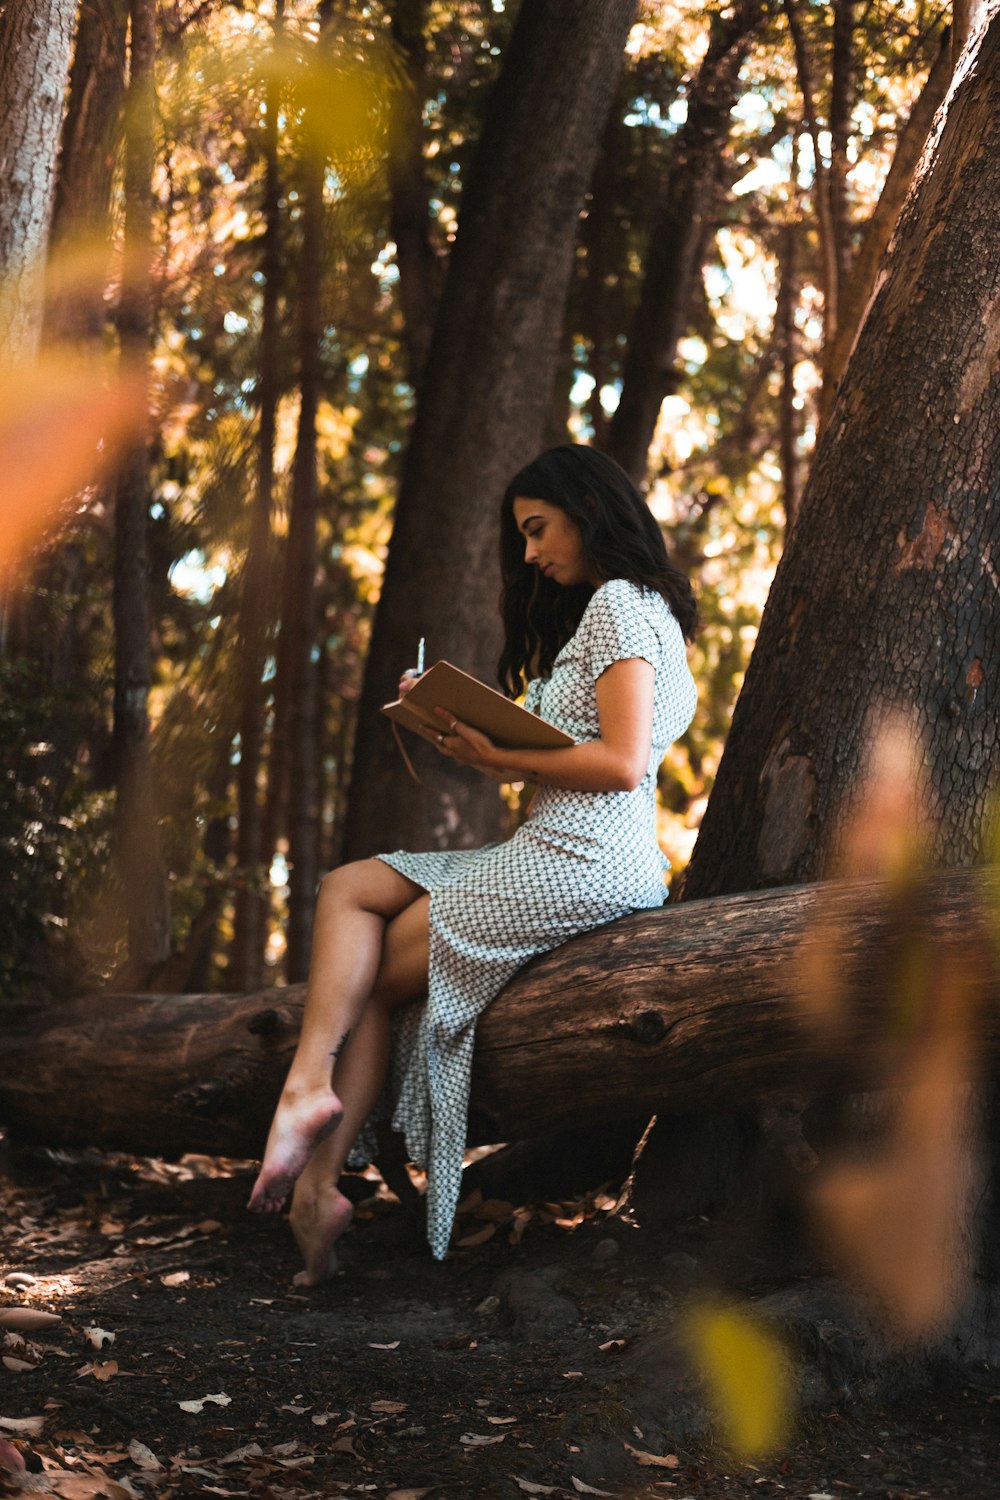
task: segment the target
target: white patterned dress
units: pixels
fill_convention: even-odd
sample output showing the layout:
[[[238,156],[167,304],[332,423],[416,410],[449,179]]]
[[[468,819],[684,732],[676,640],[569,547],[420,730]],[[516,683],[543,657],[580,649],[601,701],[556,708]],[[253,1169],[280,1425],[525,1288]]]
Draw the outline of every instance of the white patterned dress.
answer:
[[[596,589],[577,629],[556,658],[549,678],[528,684],[525,705],[582,742],[599,737],[595,682],[613,662],[642,657],[656,668],[652,744],[645,778],[634,791],[588,792],[540,787],[526,820],[510,839],[475,850],[383,854],[380,858],[430,893],[429,993],[426,1006],[410,1006],[397,1013],[390,1081],[378,1114],[404,1134],[410,1159],[428,1169],[428,1238],[435,1258],[445,1255],[460,1190],[475,1023],[478,1016],[524,963],[579,933],[637,910],[661,905],[665,898],[664,873],[668,866],[655,837],[655,776],[667,747],[689,726],[697,696],[679,623],[660,595],[616,578]],[[359,1139],[351,1162],[370,1159],[374,1132],[369,1126]]]

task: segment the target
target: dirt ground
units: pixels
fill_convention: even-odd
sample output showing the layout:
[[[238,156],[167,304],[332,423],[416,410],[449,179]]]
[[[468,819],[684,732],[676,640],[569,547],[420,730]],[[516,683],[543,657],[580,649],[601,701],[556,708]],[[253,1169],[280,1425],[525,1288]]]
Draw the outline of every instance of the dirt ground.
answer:
[[[0,1333],[4,1342],[0,1420],[0,1494],[39,1493],[75,1497],[226,1495],[278,1500],[344,1495],[400,1500],[604,1494],[619,1497],[765,1497],[995,1500],[1000,1493],[1000,1374],[980,1362],[886,1403],[859,1366],[827,1360],[828,1375],[778,1451],[754,1464],[734,1461],[705,1426],[703,1400],[693,1374],[660,1374],[651,1322],[670,1318],[696,1283],[715,1227],[703,1219],[668,1237],[626,1222],[607,1191],[521,1211],[473,1193],[460,1218],[460,1243],[439,1266],[425,1248],[417,1214],[382,1191],[360,1211],[345,1240],[341,1269],[329,1285],[305,1295],[289,1284],[297,1260],[286,1224],[247,1214],[248,1166],[197,1158],[174,1164],[92,1153],[64,1157],[24,1149],[5,1152],[0,1183],[5,1236],[0,1253]],[[758,1265],[744,1296],[767,1291],[767,1265]],[[20,1326],[41,1310],[56,1317],[42,1326]]]

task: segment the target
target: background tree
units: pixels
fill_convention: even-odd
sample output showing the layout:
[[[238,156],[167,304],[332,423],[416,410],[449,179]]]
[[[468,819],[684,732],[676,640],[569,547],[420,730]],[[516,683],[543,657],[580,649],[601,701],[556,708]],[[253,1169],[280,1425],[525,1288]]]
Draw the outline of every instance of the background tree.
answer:
[[[478,843],[498,830],[501,805],[495,786],[472,774],[434,764],[433,752],[415,756],[425,785],[418,800],[400,770],[387,722],[377,713],[415,653],[417,637],[427,636],[430,659],[459,655],[466,670],[491,677],[499,647],[498,622],[483,606],[483,585],[495,587],[499,497],[504,482],[541,444],[573,257],[577,215],[589,180],[635,5],[630,0],[580,5],[564,0],[543,0],[521,10],[462,198],[460,227],[440,305],[395,509],[392,541],[362,697],[346,843],[349,857],[401,845],[440,847],[449,842]],[[561,69],[554,75],[547,60],[558,49]],[[448,600],[445,618],[432,601]]]
[[[77,8],[76,0],[29,0],[21,5],[7,4],[0,13],[0,160],[3,164],[4,184],[0,214],[0,278],[4,284],[0,305],[0,343],[5,359],[30,358],[37,348],[42,329],[42,302],[39,277],[49,232],[55,181],[55,166]]]

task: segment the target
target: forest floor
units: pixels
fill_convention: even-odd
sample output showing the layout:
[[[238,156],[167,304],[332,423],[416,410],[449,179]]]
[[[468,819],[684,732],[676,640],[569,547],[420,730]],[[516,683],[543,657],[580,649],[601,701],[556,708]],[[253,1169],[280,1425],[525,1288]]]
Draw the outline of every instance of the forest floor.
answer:
[[[996,1500],[1000,1490],[1000,1376],[980,1366],[886,1401],[868,1395],[814,1402],[770,1459],[736,1463],[692,1417],[691,1382],[673,1427],[670,1389],[657,1407],[648,1397],[659,1376],[649,1361],[628,1364],[629,1355],[648,1335],[650,1309],[676,1304],[693,1277],[713,1226],[700,1219],[667,1239],[615,1216],[613,1199],[601,1192],[511,1215],[510,1205],[469,1200],[460,1220],[460,1244],[438,1265],[428,1255],[415,1213],[381,1191],[345,1237],[341,1271],[325,1286],[305,1294],[290,1284],[297,1258],[286,1224],[247,1214],[248,1166],[193,1157],[174,1164],[92,1153],[64,1156],[22,1149],[5,1153],[0,1180],[0,1335],[4,1343],[0,1411],[0,1495],[35,1493],[75,1497],[249,1496],[253,1500],[301,1500],[342,1495],[398,1500],[608,1494],[628,1500],[762,1497]],[[44,1326],[15,1328],[17,1308],[56,1315]]]

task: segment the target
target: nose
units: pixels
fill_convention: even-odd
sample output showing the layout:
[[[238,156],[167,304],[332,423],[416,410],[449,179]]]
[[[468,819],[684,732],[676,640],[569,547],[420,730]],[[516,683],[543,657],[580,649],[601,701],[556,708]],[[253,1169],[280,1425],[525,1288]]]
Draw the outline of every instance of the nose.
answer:
[[[531,564],[537,559],[537,549],[534,538],[530,537],[525,537],[525,564]]]

